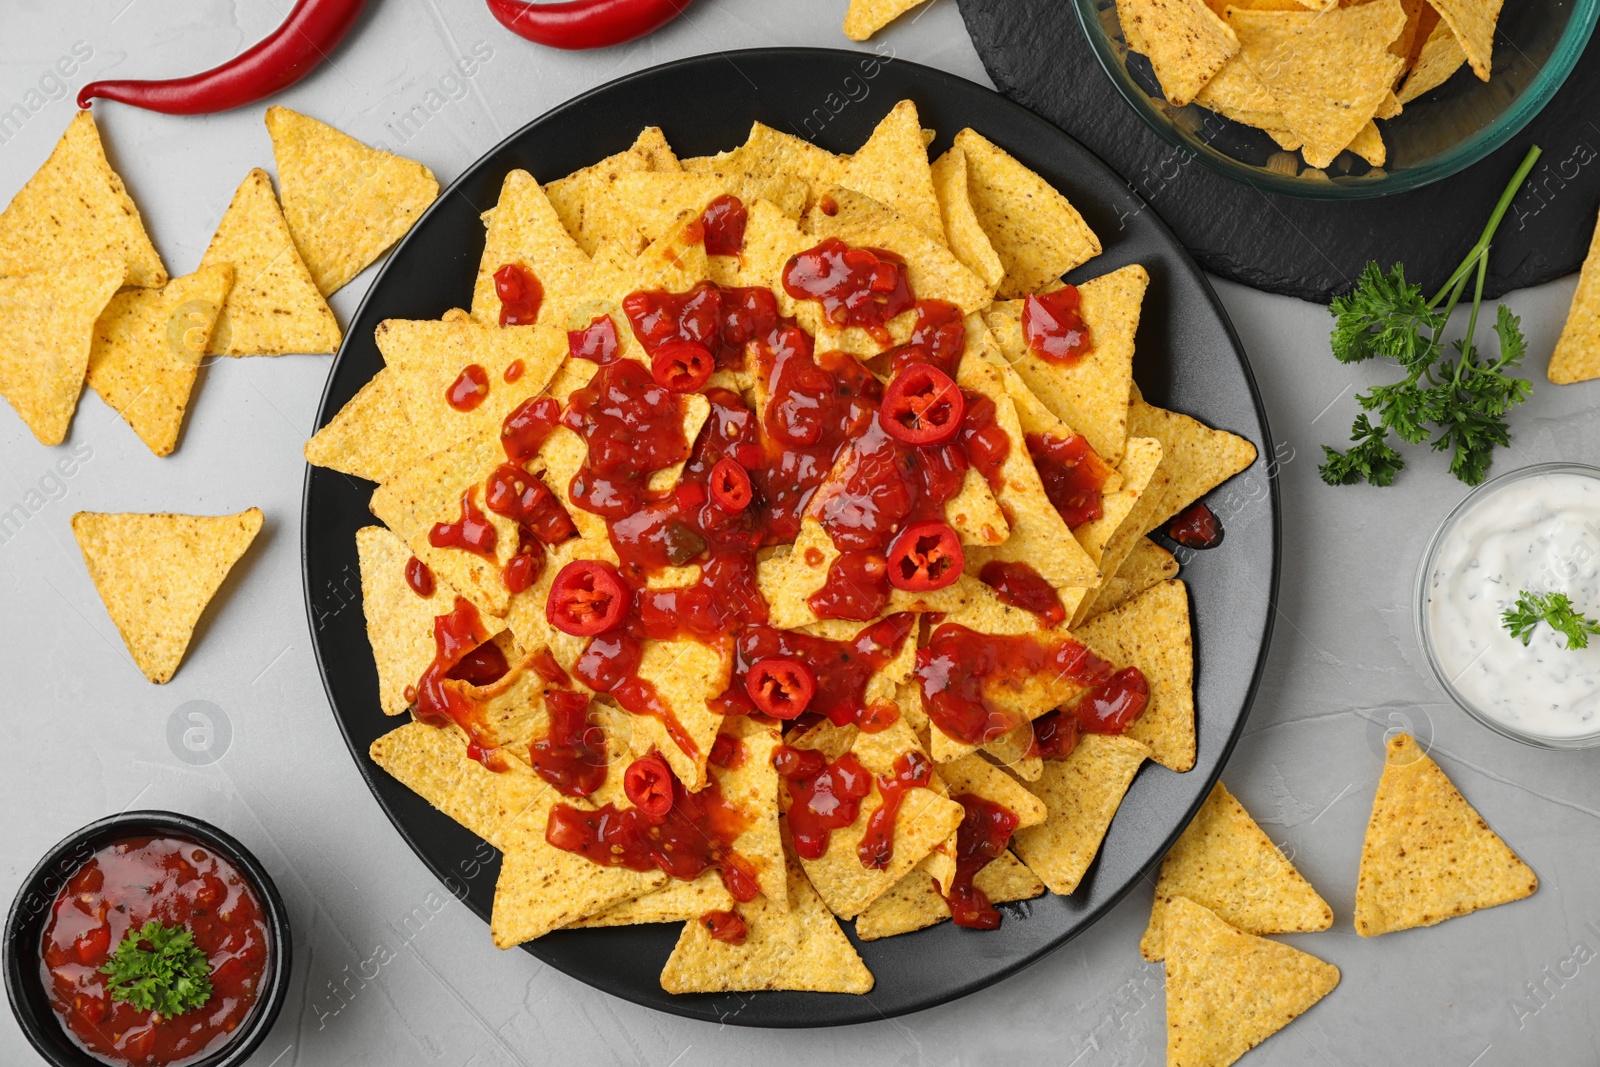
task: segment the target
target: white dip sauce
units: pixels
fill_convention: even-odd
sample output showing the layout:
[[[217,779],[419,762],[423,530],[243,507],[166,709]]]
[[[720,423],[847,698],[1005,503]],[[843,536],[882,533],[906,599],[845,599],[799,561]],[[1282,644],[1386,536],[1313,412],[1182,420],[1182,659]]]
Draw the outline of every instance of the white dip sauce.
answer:
[[[1520,593],[1566,593],[1577,612],[1600,620],[1600,479],[1567,471],[1514,480],[1482,496],[1461,514],[1438,546],[1426,587],[1426,608],[1435,658],[1458,691],[1483,714],[1518,732],[1558,740],[1600,734],[1600,637],[1591,637],[1588,649],[1566,649],[1566,638],[1541,621],[1526,647],[1502,625],[1501,613],[1514,605]]]

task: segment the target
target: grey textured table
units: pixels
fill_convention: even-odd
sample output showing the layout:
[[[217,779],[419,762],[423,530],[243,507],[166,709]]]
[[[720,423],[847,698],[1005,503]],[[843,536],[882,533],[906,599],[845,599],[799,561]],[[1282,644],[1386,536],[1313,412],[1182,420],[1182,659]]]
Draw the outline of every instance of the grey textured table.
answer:
[[[7,900],[43,849],[82,823],[128,806],[174,807],[220,824],[243,839],[274,872],[294,916],[296,974],[287,1008],[256,1065],[821,1063],[926,1064],[1043,1062],[1074,1067],[1163,1062],[1162,971],[1136,954],[1151,895],[1144,885],[1085,936],[1003,984],[932,1012],[848,1029],[775,1033],[689,1023],[614,1000],[550,970],[525,953],[493,950],[483,924],[443,891],[390,828],[352,766],[324,698],[309,646],[297,546],[303,441],[311,429],[328,357],[232,360],[204,371],[178,453],[157,461],[93,394],[83,397],[68,444],[93,450],[69,479],[52,474],[59,451],[41,448],[9,410],[0,410],[0,513],[24,503],[27,522],[0,532],[0,738],[0,896]],[[1218,287],[1254,363],[1282,456],[1285,560],[1272,658],[1246,734],[1223,778],[1335,908],[1334,930],[1285,939],[1339,965],[1344,981],[1329,998],[1245,1060],[1251,1064],[1405,1064],[1453,1067],[1600,1063],[1600,753],[1543,753],[1496,737],[1452,708],[1424,671],[1407,601],[1425,539],[1463,491],[1431,456],[1420,456],[1395,489],[1329,489],[1316,478],[1319,444],[1340,441],[1354,411],[1349,393],[1382,373],[1342,369],[1326,352],[1326,310],[1224,284]],[[507,132],[572,95],[634,69],[709,50],[776,44],[847,45],[838,28],[845,0],[701,0],[685,19],[641,43],[592,55],[540,51],[504,33],[478,0],[386,0],[372,5],[349,44],[280,101],[423,161],[446,183]],[[289,3],[218,0],[7,0],[0,12],[0,201],[10,198],[44,158],[73,112],[46,74],[60,56],[93,50],[72,81],[194,70],[231,55],[276,25]],[[1534,898],[1429,928],[1363,941],[1350,926],[1356,866],[1386,728],[1414,727],[1473,804],[1540,873]],[[209,612],[176,679],[158,689],[134,669],[86,574],[67,523],[74,510],[227,512],[256,504],[267,513],[267,527]],[[259,106],[211,118],[172,119],[113,106],[98,109],[104,137],[172,273],[192,270],[244,172],[273,162]],[[1572,278],[1511,298],[1529,335],[1536,395],[1514,418],[1514,444],[1495,469],[1560,458],[1600,463],[1599,385],[1552,388],[1541,374],[1573,288]],[[951,0],[935,0],[876,41],[901,56],[986,81]],[[212,763],[185,762],[168,729],[197,700],[218,724]],[[0,1064],[37,1062],[8,1013],[0,1021]],[[333,298],[346,321],[370,282],[371,270]],[[452,67],[482,42],[493,51],[464,79]],[[355,584],[327,594],[357,611]]]

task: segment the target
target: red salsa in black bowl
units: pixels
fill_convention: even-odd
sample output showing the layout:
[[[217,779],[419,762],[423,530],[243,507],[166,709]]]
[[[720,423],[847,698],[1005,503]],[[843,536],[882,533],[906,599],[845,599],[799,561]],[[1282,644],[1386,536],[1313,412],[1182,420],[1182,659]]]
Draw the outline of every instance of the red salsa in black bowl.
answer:
[[[287,992],[290,948],[285,910],[268,874],[237,841],[208,824],[166,812],[136,812],[92,823],[56,846],[29,875],[12,906],[5,933],[4,968],[9,1001],[25,1034],[49,1063],[73,1067],[90,1064],[213,1067],[242,1063],[266,1036]]]

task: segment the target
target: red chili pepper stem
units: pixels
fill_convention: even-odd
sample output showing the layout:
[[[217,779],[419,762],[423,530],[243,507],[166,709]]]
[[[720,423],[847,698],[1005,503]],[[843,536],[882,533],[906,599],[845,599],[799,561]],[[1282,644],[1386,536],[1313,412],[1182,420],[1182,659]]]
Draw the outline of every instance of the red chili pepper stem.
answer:
[[[347,35],[366,6],[366,0],[298,0],[287,19],[274,32],[240,55],[207,71],[177,79],[98,81],[85,86],[78,95],[78,106],[85,109],[97,97],[167,114],[209,114],[248,105],[288,88],[309,74]]]
[[[525,39],[551,47],[569,50],[603,48],[623,43],[653,32],[682,13],[692,0],[568,0],[556,3],[530,3],[525,0],[487,0],[491,13],[501,24]]]

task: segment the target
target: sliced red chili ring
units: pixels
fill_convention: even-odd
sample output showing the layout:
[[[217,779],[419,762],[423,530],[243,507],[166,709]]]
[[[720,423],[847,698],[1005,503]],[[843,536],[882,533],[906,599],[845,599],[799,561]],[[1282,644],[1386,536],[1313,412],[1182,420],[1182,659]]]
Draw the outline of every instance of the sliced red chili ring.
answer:
[[[724,457],[713,466],[709,478],[710,496],[719,508],[730,513],[741,513],[753,500],[752,482],[746,470],[732,458]]]
[[[784,657],[771,657],[754,663],[746,675],[746,690],[758,708],[763,712],[775,718],[787,720],[796,718],[805,711],[816,692],[816,681],[810,669],[797,660]]]
[[[715,369],[715,361],[711,352],[706,346],[694,341],[678,340],[664,343],[654,350],[651,360],[652,375],[660,385],[672,391],[681,393],[697,391],[705,384]]]
[[[623,782],[625,793],[630,802],[646,814],[654,818],[664,817],[673,806],[674,778],[668,766],[660,755],[653,752],[632,762],[625,771]]]
[[[579,560],[567,564],[556,576],[546,601],[546,616],[551,625],[572,636],[593,636],[614,629],[624,621],[632,596],[613,565],[600,561]]]
[[[901,531],[890,545],[888,556],[889,582],[895,587],[910,591],[930,591],[945,588],[958,580],[964,566],[964,556],[957,534],[948,524],[937,521],[925,521],[912,524]]]
[[[891,382],[885,391],[879,411],[879,421],[886,433],[907,444],[922,446],[942,444],[953,439],[960,430],[965,410],[965,399],[955,382],[941,369],[925,363],[917,363],[904,368]]]

